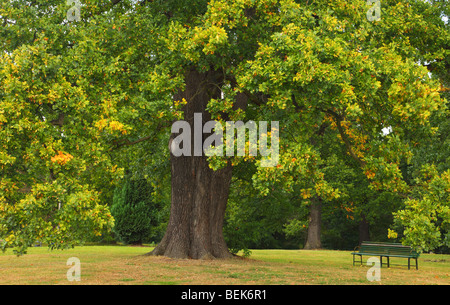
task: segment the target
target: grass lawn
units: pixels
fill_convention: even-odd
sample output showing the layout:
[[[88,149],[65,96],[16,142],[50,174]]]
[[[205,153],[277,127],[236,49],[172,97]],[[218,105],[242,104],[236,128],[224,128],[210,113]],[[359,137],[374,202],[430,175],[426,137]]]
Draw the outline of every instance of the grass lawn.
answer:
[[[314,250],[254,250],[249,258],[237,258],[226,260],[199,261],[195,260],[176,260],[163,257],[141,256],[153,248],[145,247],[113,246],[85,246],[63,251],[50,251],[46,248],[30,248],[28,254],[18,257],[9,252],[0,254],[0,284],[106,284],[224,284],[263,284],[274,285],[329,284],[411,285],[450,284],[450,255],[424,254],[419,258],[419,270],[407,269],[407,259],[399,259],[391,258],[391,268],[381,268],[381,282],[370,282],[365,278],[370,266],[353,266],[350,251]],[[68,282],[66,274],[70,267],[65,264],[70,257],[77,257],[81,263],[81,282]]]

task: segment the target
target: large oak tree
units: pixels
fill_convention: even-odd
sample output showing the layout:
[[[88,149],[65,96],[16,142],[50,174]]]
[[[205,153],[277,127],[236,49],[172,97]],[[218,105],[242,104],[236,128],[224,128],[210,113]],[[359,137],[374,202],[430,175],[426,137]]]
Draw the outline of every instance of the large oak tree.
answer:
[[[363,0],[305,1],[242,0],[236,1],[173,1],[81,0],[80,21],[67,21],[67,11],[71,6],[62,1],[2,1],[0,9],[2,55],[0,61],[0,198],[2,247],[23,251],[38,238],[57,248],[72,246],[91,232],[99,233],[103,227],[112,225],[112,220],[101,200],[115,179],[120,177],[124,150],[148,142],[168,141],[171,123],[182,118],[192,126],[194,113],[201,113],[204,121],[280,121],[280,158],[276,167],[260,167],[261,157],[241,157],[171,156],[171,214],[166,234],[152,254],[181,258],[222,258],[231,256],[221,233],[233,168],[238,162],[254,162],[259,168],[252,178],[255,186],[262,194],[267,194],[276,183],[310,203],[313,218],[321,204],[339,196],[339,190],[330,186],[324,174],[320,147],[326,144],[323,134],[330,135],[356,163],[375,188],[390,189],[397,192],[408,192],[399,169],[400,161],[410,159],[411,133],[416,141],[434,131],[429,121],[430,115],[442,113],[445,105],[439,94],[440,83],[429,77],[424,63],[437,70],[448,64],[448,28],[440,18],[447,4],[439,1],[382,1],[381,20],[373,22],[367,19],[368,4]],[[383,128],[390,128],[391,134],[383,135]]]

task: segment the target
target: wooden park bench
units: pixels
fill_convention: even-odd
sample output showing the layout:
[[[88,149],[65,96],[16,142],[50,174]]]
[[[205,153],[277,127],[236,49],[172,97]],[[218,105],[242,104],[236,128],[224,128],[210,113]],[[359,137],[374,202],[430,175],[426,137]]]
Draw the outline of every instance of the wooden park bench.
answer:
[[[383,265],[382,258],[385,257],[387,258],[387,266],[390,266],[389,258],[392,257],[408,258],[408,269],[410,269],[410,262],[411,258],[415,259],[416,265],[416,270],[418,270],[418,261],[419,253],[418,253],[410,247],[398,243],[394,243],[372,242],[366,241],[362,242],[360,246],[356,247],[352,253],[353,257],[353,265],[355,265],[355,256],[359,255],[361,259],[361,265],[362,263],[362,255],[380,257],[380,268]]]

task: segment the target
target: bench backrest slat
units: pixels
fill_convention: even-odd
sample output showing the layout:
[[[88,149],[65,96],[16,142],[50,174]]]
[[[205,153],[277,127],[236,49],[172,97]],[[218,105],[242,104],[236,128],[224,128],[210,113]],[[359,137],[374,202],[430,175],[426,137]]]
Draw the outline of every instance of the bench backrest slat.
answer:
[[[409,246],[405,246],[401,244],[395,243],[370,242],[362,242],[359,249],[359,252],[370,253],[384,255],[398,255],[411,256],[413,257],[418,256],[418,253]]]

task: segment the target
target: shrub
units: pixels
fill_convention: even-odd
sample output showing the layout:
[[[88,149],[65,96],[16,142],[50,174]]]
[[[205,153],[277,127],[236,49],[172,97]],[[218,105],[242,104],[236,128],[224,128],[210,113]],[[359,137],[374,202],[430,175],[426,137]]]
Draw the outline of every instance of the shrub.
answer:
[[[145,179],[133,180],[127,177],[124,181],[123,185],[116,188],[111,209],[111,212],[115,220],[115,224],[113,230],[119,241],[125,244],[141,244],[148,241],[151,238],[152,228],[158,220],[158,206],[152,200],[152,187]]]

